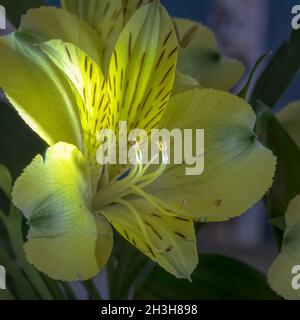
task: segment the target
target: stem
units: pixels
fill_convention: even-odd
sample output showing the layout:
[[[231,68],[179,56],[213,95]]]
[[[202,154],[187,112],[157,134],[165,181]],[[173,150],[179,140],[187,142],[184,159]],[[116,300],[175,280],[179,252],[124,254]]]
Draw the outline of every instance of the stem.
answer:
[[[5,251],[0,248],[0,259],[1,263],[5,268],[8,274],[10,275],[13,280],[16,287],[18,288],[17,293],[20,299],[29,299],[34,300],[38,299],[38,295],[37,294],[27,279],[23,274],[15,265],[9,256]]]
[[[23,251],[23,247],[22,224],[22,217],[20,213],[16,208],[12,206],[9,217],[5,217],[4,222],[6,226],[12,248],[24,271],[27,276],[43,300],[44,299],[49,300],[54,300],[51,294],[38,271],[32,267],[26,259]]]
[[[61,282],[61,284],[64,290],[65,295],[68,301],[69,300],[76,300],[76,298],[72,290],[67,282]]]
[[[89,294],[89,300],[102,300],[102,299],[99,292],[98,291],[92,280],[87,280],[83,282],[83,284],[88,292]]]
[[[42,275],[42,277],[44,281],[55,300],[65,300],[65,296],[62,291],[60,285],[60,281],[55,280],[51,279],[47,276],[46,275]]]

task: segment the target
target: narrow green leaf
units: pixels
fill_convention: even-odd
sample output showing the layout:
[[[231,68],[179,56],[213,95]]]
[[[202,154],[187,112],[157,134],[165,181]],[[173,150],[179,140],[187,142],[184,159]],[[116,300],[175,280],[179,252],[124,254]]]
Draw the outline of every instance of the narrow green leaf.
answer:
[[[69,300],[76,300],[76,297],[73,292],[68,282],[61,282],[61,284],[63,288],[65,295],[68,301]]]
[[[12,260],[10,256],[1,248],[0,249],[0,264],[5,267],[7,274],[7,276],[10,276],[14,284],[15,290],[14,289],[16,296],[20,299],[29,299],[34,300],[38,299],[38,295],[37,294],[31,285],[28,280],[23,274],[21,270],[17,267],[16,262]]]
[[[294,30],[291,34],[290,38],[285,42],[282,45],[274,55],[272,59],[260,76],[252,93],[250,102],[254,107],[258,100],[261,101],[271,108],[273,108],[276,103],[291,83],[298,71],[300,66],[300,30]]]
[[[177,299],[216,300],[223,299],[221,300],[241,299],[245,300],[249,299],[266,300],[280,299],[267,285],[266,277],[262,274],[249,266],[230,258],[216,255],[201,255],[199,258],[199,263],[192,277],[192,284],[186,280],[178,280],[157,266],[145,281],[136,291],[134,297],[137,299]]]
[[[9,216],[3,219],[9,236],[10,243],[14,252],[14,253],[24,272],[34,287],[40,295],[41,298],[47,300],[54,300],[42,277],[36,269],[29,263],[25,257],[23,249],[23,245],[24,241],[22,231],[22,216],[20,212],[16,208],[12,206],[10,210]]]
[[[51,279],[46,275],[45,274],[41,274],[42,277],[45,283],[52,295],[55,300],[65,300],[65,297],[62,291],[62,287],[61,286],[60,281],[55,280]]]
[[[4,166],[0,164],[0,189],[2,189],[6,196],[9,198],[11,197],[12,185],[12,178],[8,169]]]
[[[294,197],[300,193],[300,172],[299,168],[300,160],[300,150],[298,146],[281,125],[279,121],[273,113],[271,109],[261,102],[258,102],[256,107],[257,117],[256,132],[263,137],[266,146],[272,150],[277,157],[277,168],[273,185],[267,197],[267,204],[270,218],[283,217],[289,203]],[[279,245],[281,244],[282,232],[281,228],[277,228],[277,236],[279,236]]]
[[[266,59],[266,58],[270,56],[271,53],[269,52],[264,54],[256,61],[256,62],[253,68],[245,85],[242,89],[238,95],[239,96],[242,98],[246,99],[249,93],[250,87],[256,75],[259,68]]]
[[[88,293],[88,299],[91,300],[102,300],[102,298],[95,285],[92,280],[88,280],[83,282],[82,283],[86,289]]]
[[[110,282],[111,296],[112,299],[124,299],[128,298],[129,291],[132,286],[141,274],[145,268],[149,261],[149,259],[129,243],[123,239],[119,238],[115,241],[119,246],[119,250],[115,251],[116,262],[116,266],[110,271],[112,276],[110,278],[111,284]]]

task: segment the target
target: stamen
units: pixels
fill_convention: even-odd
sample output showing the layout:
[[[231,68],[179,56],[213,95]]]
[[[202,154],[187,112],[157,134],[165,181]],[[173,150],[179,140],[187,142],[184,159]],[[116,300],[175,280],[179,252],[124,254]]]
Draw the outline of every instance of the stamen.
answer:
[[[149,201],[151,203],[161,212],[169,216],[176,216],[176,214],[172,214],[161,207],[165,205],[157,199],[142,191],[142,189],[151,184],[160,177],[167,167],[168,160],[167,147],[163,142],[158,142],[159,152],[151,158],[150,162],[143,166],[143,156],[138,141],[133,141],[132,147],[134,148],[136,164],[129,168],[127,168],[113,180],[106,184],[104,188],[100,188],[95,198],[94,204],[95,210],[110,204],[113,199],[122,199],[131,194],[138,194]],[[160,164],[158,169],[148,174],[146,174],[150,167],[150,166],[154,165],[155,160],[160,156],[160,152],[162,155],[162,164]],[[161,205],[157,205],[159,201]]]
[[[145,199],[154,206],[155,206],[156,209],[163,214],[170,217],[177,217],[178,215],[178,213],[174,213],[165,209],[164,210],[165,205],[163,202],[155,197],[154,197],[148,193],[142,190],[138,187],[136,186],[131,187],[131,188],[134,192],[135,193],[139,195]]]
[[[145,224],[140,215],[133,205],[131,205],[128,201],[121,199],[115,199],[114,198],[113,203],[117,203],[122,205],[126,207],[134,216],[138,223],[145,237],[147,242],[150,243],[153,248],[156,252],[161,253],[165,252],[165,250],[159,249],[156,247],[151,239],[145,226]]]

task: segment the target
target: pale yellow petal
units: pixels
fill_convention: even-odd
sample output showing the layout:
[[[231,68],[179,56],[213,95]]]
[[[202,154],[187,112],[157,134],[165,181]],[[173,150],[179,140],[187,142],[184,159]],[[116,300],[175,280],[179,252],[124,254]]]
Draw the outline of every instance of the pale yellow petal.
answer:
[[[59,143],[48,149],[44,159],[39,154],[17,180],[13,190],[13,202],[23,213],[27,220],[29,229],[24,247],[26,257],[37,269],[45,273],[52,278],[67,281],[84,280],[95,276],[106,263],[112,248],[112,231],[107,221],[91,213],[90,208],[92,195],[90,166],[87,161],[76,147],[65,143]]]
[[[194,21],[185,19],[175,18],[174,20],[179,34],[181,45],[178,56],[178,70],[181,72],[191,76],[200,83],[201,87],[219,89],[227,91],[234,86],[244,73],[244,67],[242,63],[237,60],[222,55],[219,49],[215,35],[210,29]]]
[[[276,160],[271,151],[262,146],[258,141],[254,132],[255,115],[250,106],[242,99],[224,92],[210,89],[197,89],[173,96],[170,101],[160,124],[160,128],[175,129],[193,129],[192,147],[200,168],[204,160],[204,172],[199,175],[187,175],[186,168],[195,167],[196,163],[190,166],[185,164],[175,165],[171,163],[162,175],[153,183],[148,186],[146,190],[169,205],[176,211],[180,211],[185,214],[196,219],[214,221],[225,220],[243,213],[263,197],[270,187],[274,173]],[[195,129],[204,129],[204,154],[202,141],[196,143],[195,136]]]

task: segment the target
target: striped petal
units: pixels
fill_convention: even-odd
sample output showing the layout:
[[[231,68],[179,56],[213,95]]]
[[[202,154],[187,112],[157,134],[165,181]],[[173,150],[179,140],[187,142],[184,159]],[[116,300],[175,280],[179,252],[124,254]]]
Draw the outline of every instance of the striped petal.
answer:
[[[41,8],[29,10],[26,15],[23,16],[21,22],[20,29],[25,32],[33,35],[38,39],[35,41],[42,41],[42,42],[54,39],[59,39],[73,44],[84,51],[100,66],[102,62],[102,52],[104,48],[102,41],[96,31],[92,29],[89,25],[74,15],[65,10],[52,7],[41,7]]]
[[[119,204],[112,205],[101,210],[101,213],[106,217],[122,236],[143,253],[156,262],[164,269],[178,278],[189,278],[197,264],[198,260],[194,227],[192,220],[175,216],[171,217],[165,216],[149,203],[143,200],[123,201]]]
[[[106,115],[109,110],[108,98],[105,79],[98,65],[80,49],[72,44],[64,42],[60,40],[53,40],[39,45],[42,49],[54,63],[57,66],[62,70],[72,87],[77,100],[83,133],[85,140],[85,155],[94,160],[96,150],[99,146],[96,136],[98,131],[107,127],[107,119]]]
[[[95,276],[106,263],[112,249],[112,231],[110,226],[104,218],[98,218],[91,213],[89,209],[92,195],[91,188],[91,182],[89,166],[82,154],[76,147],[65,143],[59,143],[48,149],[44,160],[39,154],[17,180],[13,190],[13,202],[23,213],[29,226],[29,230],[24,248],[27,259],[38,269],[52,278],[67,281],[83,280]]]
[[[171,20],[164,8],[157,2],[144,6],[135,13],[122,32],[114,50],[109,71],[109,84],[108,89],[112,107],[111,124],[115,127],[119,120],[128,120],[128,128],[142,128],[149,130],[157,125],[168,101],[172,88],[176,69],[177,51],[178,45],[175,31]]]
[[[59,141],[63,141],[74,144],[82,149],[82,140],[79,117],[76,109],[73,94],[67,82],[61,74],[38,48],[32,44],[32,38],[21,33],[15,33],[0,39],[0,86],[4,91],[10,101],[28,125],[43,139],[50,145]]]
[[[171,130],[175,128],[182,129],[204,129],[204,154],[201,141],[196,142],[194,134],[191,140],[193,149],[193,154],[201,167],[204,160],[204,172],[199,175],[186,175],[186,169],[189,165],[170,165],[158,179],[147,187],[146,191],[150,193],[171,207],[174,211],[182,213],[195,219],[214,221],[225,220],[243,213],[256,202],[260,200],[271,185],[275,169],[275,158],[272,153],[258,142],[254,133],[255,115],[250,106],[243,100],[227,93],[210,89],[195,90],[179,94],[171,98],[159,127]]]
[[[212,31],[198,23],[190,20],[176,18],[175,23],[179,34],[181,47],[178,56],[178,70],[193,77],[193,78],[199,82],[202,87],[219,89],[227,91],[234,86],[244,73],[244,66],[238,60],[229,58],[221,55],[219,50],[215,36]]]
[[[105,74],[106,74],[108,68],[108,64],[114,47],[123,26],[123,13],[122,0],[113,0],[115,1],[107,0],[62,0],[62,7],[77,15],[88,23],[98,34],[103,47],[101,52],[103,64],[102,67]]]
[[[300,196],[298,196],[290,202],[286,214],[286,228],[283,241],[283,245],[280,253],[273,263],[268,273],[268,281],[271,287],[280,295],[287,299],[296,300],[300,300]]]

